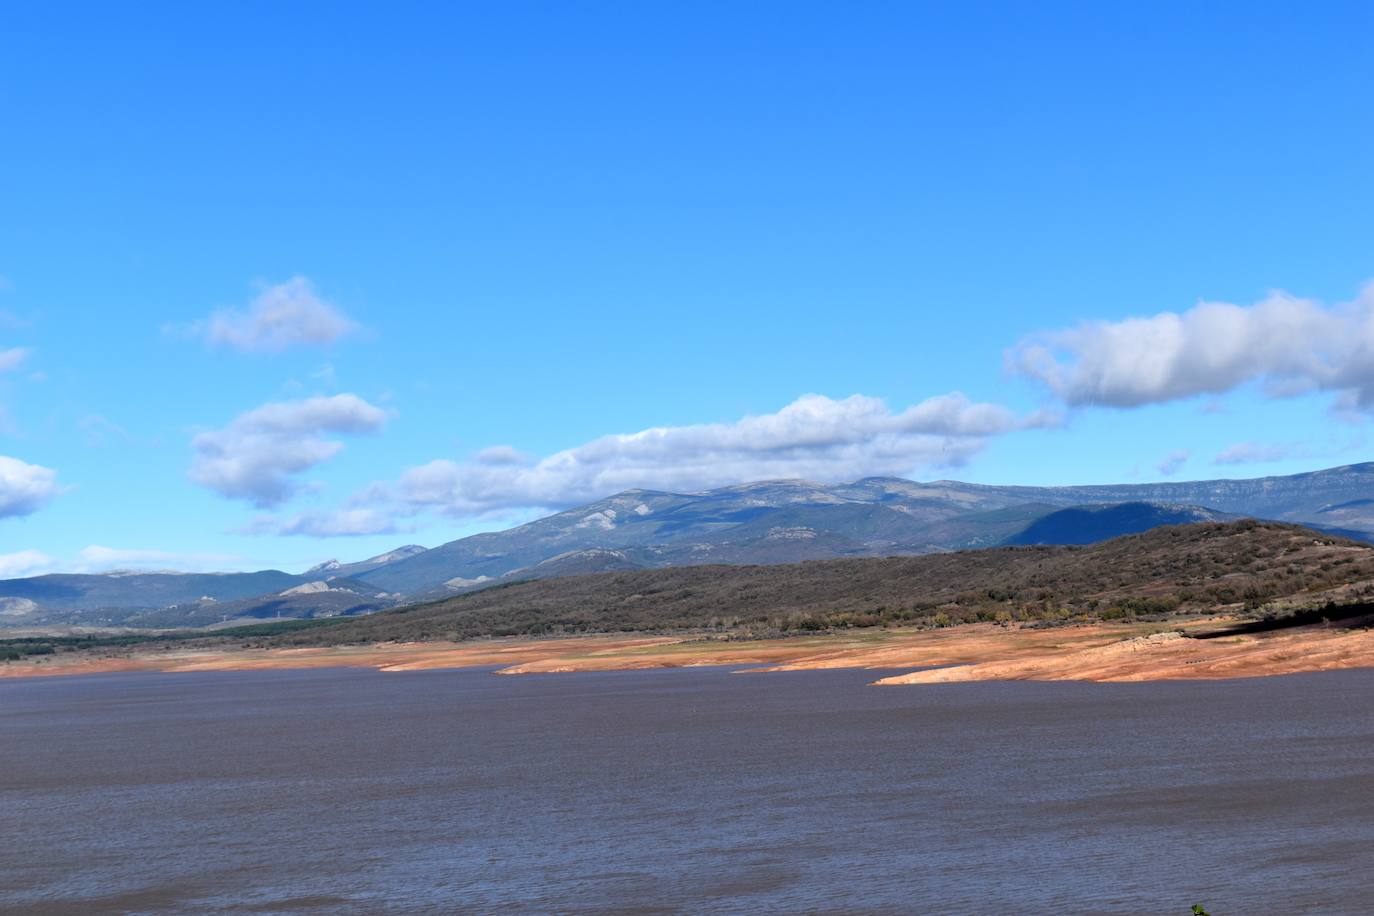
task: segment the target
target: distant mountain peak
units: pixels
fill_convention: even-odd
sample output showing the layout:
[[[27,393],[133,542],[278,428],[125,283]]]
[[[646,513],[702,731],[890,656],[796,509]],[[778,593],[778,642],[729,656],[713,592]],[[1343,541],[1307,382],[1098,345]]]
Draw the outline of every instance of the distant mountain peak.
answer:
[[[414,544],[402,546],[391,551],[369,558],[356,565],[369,564],[381,564],[401,559],[425,552],[427,548]]]

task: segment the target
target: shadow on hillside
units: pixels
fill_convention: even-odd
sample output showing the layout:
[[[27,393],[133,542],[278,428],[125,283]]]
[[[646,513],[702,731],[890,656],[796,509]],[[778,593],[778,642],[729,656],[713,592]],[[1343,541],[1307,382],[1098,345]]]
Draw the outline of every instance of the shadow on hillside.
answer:
[[[1329,605],[1323,608],[1299,611],[1289,615],[1235,623],[1215,630],[1186,634],[1197,639],[1212,639],[1222,637],[1263,633],[1323,624],[1344,628],[1361,628],[1374,626],[1374,603],[1360,603],[1347,605]]]

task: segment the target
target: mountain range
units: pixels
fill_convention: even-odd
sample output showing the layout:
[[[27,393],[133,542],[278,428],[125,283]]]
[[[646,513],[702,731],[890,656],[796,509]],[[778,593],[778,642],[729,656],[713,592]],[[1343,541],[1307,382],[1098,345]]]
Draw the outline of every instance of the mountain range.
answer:
[[[1162,527],[1085,546],[1042,546],[987,549],[909,557],[863,557],[760,566],[716,565],[618,571],[561,580],[533,580],[463,593],[442,600],[270,635],[271,645],[331,645],[397,641],[456,640],[475,637],[701,629],[758,635],[884,625],[942,626],[976,622],[1056,623],[1071,620],[1165,619],[1171,616],[1251,609],[1272,620],[1305,611],[1307,621],[1373,619],[1374,546],[1283,523],[1243,520]]]
[[[162,627],[201,626],[237,620],[358,614],[421,600],[441,598],[497,583],[641,569],[712,564],[761,565],[853,557],[919,555],[1009,545],[1093,543],[1161,526],[1251,518],[1292,522],[1362,540],[1374,540],[1374,462],[1293,475],[1253,479],[1062,487],[995,486],[954,481],[917,482],[898,478],[868,478],[840,485],[788,480],[747,483],[694,494],[633,489],[505,531],[478,534],[428,549],[413,544],[355,563],[328,561],[298,575],[277,571],[216,574],[124,573],[43,576],[0,581],[0,627],[69,625]]]

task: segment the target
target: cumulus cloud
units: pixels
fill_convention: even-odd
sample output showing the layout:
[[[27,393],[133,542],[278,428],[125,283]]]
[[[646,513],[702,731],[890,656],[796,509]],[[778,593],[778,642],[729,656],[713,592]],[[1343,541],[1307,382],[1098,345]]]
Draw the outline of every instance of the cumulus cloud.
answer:
[[[312,510],[284,517],[260,516],[241,529],[239,533],[255,535],[270,534],[286,536],[341,537],[396,533],[400,529],[391,514],[373,507],[347,507],[333,510]]]
[[[385,411],[350,393],[291,402],[269,403],[239,416],[225,428],[196,435],[191,444],[195,454],[189,475],[192,480],[224,496],[249,501],[262,508],[278,505],[292,496],[300,488],[293,476],[333,457],[344,447],[340,441],[326,438],[326,433],[361,434],[377,432],[388,418]]]
[[[21,347],[0,350],[0,372],[10,372],[18,370],[27,359],[31,352],[29,349]]]
[[[57,472],[49,468],[27,463],[12,457],[0,456],[0,518],[29,515],[41,508],[63,491],[57,481]]]
[[[1374,405],[1374,284],[1369,284],[1353,302],[1330,306],[1277,291],[1249,306],[1206,301],[1185,312],[1164,312],[1151,317],[1088,323],[1075,328],[1025,339],[1007,353],[1008,368],[1038,380],[1069,405],[1137,406],[1229,391],[1246,383],[1260,382],[1270,397],[1283,397],[1315,391],[1338,392],[1340,406],[1367,409]]]
[[[1213,460],[1217,464],[1237,464],[1260,463],[1278,461],[1297,456],[1301,451],[1296,445],[1272,444],[1262,444],[1247,441],[1234,444],[1221,451]]]
[[[1014,430],[1056,424],[1056,416],[1042,414],[1021,418],[999,404],[975,403],[958,393],[932,398],[895,413],[880,399],[858,395],[839,400],[807,394],[773,414],[746,417],[736,422],[653,428],[630,434],[609,435],[538,460],[506,447],[488,448],[467,464],[441,458],[406,471],[394,482],[376,485],[356,499],[357,506],[389,504],[413,511],[433,507],[453,515],[466,516],[535,507],[556,508],[579,504],[630,488],[697,491],[747,480],[778,478],[803,478],[832,481],[879,475],[907,475],[919,469],[962,466],[992,438]]]
[[[1178,472],[1191,456],[1190,450],[1184,449],[1176,449],[1168,454],[1165,458],[1158,463],[1156,467],[1159,473],[1165,476],[1171,476]]]
[[[5,554],[0,554],[0,579],[18,578],[37,575],[50,571],[54,568],[56,562],[53,557],[36,550],[24,550],[17,552]]]
[[[359,326],[335,306],[320,297],[309,279],[297,276],[281,284],[269,287],[254,299],[246,309],[228,309],[217,312],[208,319],[195,325],[193,330],[212,344],[250,352],[278,352],[298,345],[327,345],[357,330]]]

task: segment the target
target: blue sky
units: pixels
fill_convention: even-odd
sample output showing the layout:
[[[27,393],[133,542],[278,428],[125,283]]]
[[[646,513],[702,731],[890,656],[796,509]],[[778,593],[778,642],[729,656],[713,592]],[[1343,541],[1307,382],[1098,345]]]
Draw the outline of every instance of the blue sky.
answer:
[[[1374,382],[1373,61],[1365,45],[1374,16],[1368,4],[706,4],[47,4],[0,10],[0,574],[126,566],[287,569],[500,527],[628,485],[686,489],[771,475],[850,479],[872,473],[1037,484],[1257,476],[1365,460]]]

